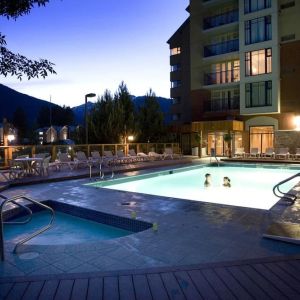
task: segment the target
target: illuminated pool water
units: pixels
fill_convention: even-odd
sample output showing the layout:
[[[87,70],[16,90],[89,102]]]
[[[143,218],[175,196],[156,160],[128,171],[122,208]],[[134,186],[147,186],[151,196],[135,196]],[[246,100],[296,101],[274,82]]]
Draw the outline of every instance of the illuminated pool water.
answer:
[[[166,172],[158,172],[145,176],[134,176],[129,179],[124,179],[126,182],[116,180],[103,183],[91,184],[97,186],[109,189],[119,190],[140,193],[199,201],[261,209],[269,209],[278,202],[279,198],[275,197],[272,192],[273,186],[282,180],[299,172],[299,169],[293,169],[273,167],[249,167],[222,166],[218,167],[205,167],[188,169],[179,173],[178,170],[170,170]],[[296,179],[282,185],[282,191],[288,191],[299,181]],[[204,187],[205,173],[210,173],[212,177],[212,186],[208,188]],[[230,177],[232,188],[226,188],[222,186],[224,176]]]
[[[78,244],[86,242],[92,242],[116,238],[132,234],[134,232],[96,222],[73,216],[59,212],[55,212],[55,222],[53,223],[53,227],[29,241],[25,244],[40,245],[59,245]],[[43,211],[43,212],[34,213],[31,221],[24,225],[4,225],[4,240],[15,243],[44,226],[48,223],[50,217],[48,212]],[[21,220],[21,218],[15,220]]]

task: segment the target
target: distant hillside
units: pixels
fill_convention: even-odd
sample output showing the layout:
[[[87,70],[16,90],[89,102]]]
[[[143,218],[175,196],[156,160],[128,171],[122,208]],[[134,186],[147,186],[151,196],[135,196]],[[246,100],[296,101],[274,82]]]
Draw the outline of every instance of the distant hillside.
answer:
[[[36,98],[16,91],[4,85],[0,84],[0,124],[4,117],[11,121],[15,110],[19,107],[23,108],[27,116],[27,121],[32,124],[36,121],[37,114],[42,107],[47,106],[58,106],[47,101],[41,100]]]
[[[170,111],[172,103],[171,99],[161,97],[157,97],[157,99],[160,105],[162,111],[164,115],[164,120],[167,125],[171,122],[171,115]],[[75,119],[77,124],[83,124],[84,122],[84,104],[81,105],[76,107],[72,107],[73,113],[74,111]],[[143,106],[145,101],[145,96],[132,96],[132,100],[136,108]],[[88,102],[88,110],[92,109],[94,105],[94,103],[90,102]]]

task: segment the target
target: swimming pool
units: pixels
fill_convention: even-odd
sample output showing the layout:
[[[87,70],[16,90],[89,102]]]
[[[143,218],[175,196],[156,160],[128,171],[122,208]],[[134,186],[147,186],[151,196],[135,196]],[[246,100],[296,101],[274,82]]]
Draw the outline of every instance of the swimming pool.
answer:
[[[54,225],[50,229],[30,240],[25,244],[38,245],[60,245],[77,244],[87,242],[95,242],[95,241],[111,239],[129,235],[133,233],[133,232],[119,228],[84,219],[60,212],[56,212]],[[49,218],[49,213],[44,211],[42,212],[34,213],[32,219],[29,223],[22,225],[4,225],[4,240],[15,243],[37,230],[46,225]],[[23,218],[19,218],[18,221]]]
[[[274,196],[272,190],[273,186],[282,180],[299,172],[299,168],[282,168],[274,166],[249,165],[236,166],[230,165],[217,167],[212,166],[184,168],[171,170],[144,175],[129,177],[131,178],[118,179],[105,182],[93,183],[94,186],[117,190],[155,195],[190,200],[230,205],[260,209],[269,209],[278,202],[278,198]],[[208,188],[204,187],[205,173],[210,173],[212,177],[212,185]],[[281,190],[288,191],[299,181],[295,179],[283,185]],[[224,176],[230,177],[232,188],[226,188],[222,186]]]

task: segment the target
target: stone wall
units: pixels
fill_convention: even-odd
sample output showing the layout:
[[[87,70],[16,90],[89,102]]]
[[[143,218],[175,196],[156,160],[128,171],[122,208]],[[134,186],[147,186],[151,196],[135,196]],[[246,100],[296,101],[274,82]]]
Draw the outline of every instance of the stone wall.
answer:
[[[274,147],[277,148],[284,147],[288,147],[291,154],[295,153],[296,149],[296,148],[300,148],[300,131],[275,131],[274,142]]]

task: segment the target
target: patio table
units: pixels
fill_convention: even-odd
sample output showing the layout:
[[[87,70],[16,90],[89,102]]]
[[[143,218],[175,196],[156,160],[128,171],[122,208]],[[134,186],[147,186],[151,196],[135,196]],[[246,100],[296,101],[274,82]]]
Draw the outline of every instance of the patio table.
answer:
[[[36,157],[37,158],[17,158],[13,160],[13,163],[17,165],[21,166],[23,173],[24,176],[34,175],[34,174],[38,175],[42,175],[43,173],[43,162],[44,160],[45,159]]]

